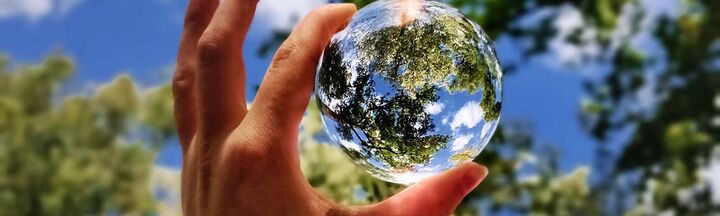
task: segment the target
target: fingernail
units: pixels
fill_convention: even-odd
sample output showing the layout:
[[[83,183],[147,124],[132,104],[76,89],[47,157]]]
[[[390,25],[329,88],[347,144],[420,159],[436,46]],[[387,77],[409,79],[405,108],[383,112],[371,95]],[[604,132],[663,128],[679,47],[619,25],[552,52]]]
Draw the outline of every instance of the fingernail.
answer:
[[[484,166],[476,164],[473,164],[471,169],[468,170],[463,178],[462,183],[466,193],[470,192],[472,190],[486,177],[488,173],[486,168]]]

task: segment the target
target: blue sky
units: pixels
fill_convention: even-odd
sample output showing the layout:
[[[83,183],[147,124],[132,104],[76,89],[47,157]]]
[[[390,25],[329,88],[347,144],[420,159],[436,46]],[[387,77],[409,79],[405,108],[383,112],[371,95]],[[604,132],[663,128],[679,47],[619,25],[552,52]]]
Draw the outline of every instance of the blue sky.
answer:
[[[169,81],[175,60],[186,0],[0,0],[0,53],[8,54],[15,65],[36,63],[52,52],[59,52],[70,56],[76,61],[77,71],[68,88],[63,90],[67,94],[83,93],[95,88],[99,84],[107,82],[120,73],[129,73],[145,87]],[[592,164],[597,143],[586,134],[580,126],[577,118],[583,93],[580,80],[590,77],[597,77],[603,66],[574,64],[582,54],[596,54],[597,50],[591,46],[579,48],[565,45],[561,39],[549,41],[550,53],[528,61],[520,59],[520,53],[527,42],[500,37],[495,44],[501,63],[513,62],[519,64],[515,74],[504,77],[504,97],[501,121],[527,120],[533,125],[539,144],[549,143],[561,152],[560,167],[563,172],[568,172],[578,166]],[[246,63],[248,70],[248,93],[254,93],[254,88],[261,80],[269,61],[269,56],[255,56],[257,47],[270,36],[272,29],[279,28],[291,29],[293,22],[317,5],[323,4],[325,0],[261,0],[259,7],[245,45]],[[181,156],[179,145],[171,144],[162,151],[156,163],[164,166],[157,169],[162,172],[170,173],[168,182],[176,182]],[[676,16],[681,7],[680,1],[668,0],[659,2],[655,0],[640,0],[651,18],[663,13]],[[564,29],[583,24],[577,11],[569,8],[560,8],[562,16],[553,23],[557,28]],[[720,160],[716,160],[713,165],[702,171],[714,185],[716,200],[720,199]],[[652,55],[664,55],[658,48],[658,44],[642,34],[631,42]],[[655,97],[641,95],[639,104],[652,104]],[[521,22],[530,25],[537,20],[537,16],[530,16]],[[617,136],[611,143],[622,142],[624,136]],[[651,20],[646,20],[644,25],[652,25]],[[616,151],[623,146],[614,144]],[[621,29],[616,35],[623,35]]]
[[[48,54],[57,51],[71,56],[76,62],[77,72],[70,89],[64,90],[70,93],[82,91],[99,83],[107,82],[120,73],[129,73],[145,86],[168,81],[174,61],[182,25],[182,16],[186,1],[158,0],[99,1],[88,0],[0,0],[0,8],[4,5],[15,4],[0,10],[0,52],[9,54],[14,64],[30,64],[38,61]],[[540,59],[521,63],[519,70],[515,74],[504,77],[504,99],[501,121],[527,119],[533,124],[540,143],[551,143],[562,152],[561,169],[566,172],[579,165],[588,165],[592,162],[595,143],[580,127],[577,119],[579,100],[583,94],[580,86],[583,75],[575,69],[550,64]],[[246,62],[248,69],[248,93],[254,93],[254,85],[259,85],[270,58],[255,55],[258,45],[265,40],[273,28],[290,28],[292,21],[316,5],[322,4],[320,0],[284,2],[280,0],[262,1],[245,46]],[[501,62],[517,62],[522,45],[517,41],[502,38],[495,42]],[[178,145],[171,145],[161,153],[157,163],[180,168],[180,151]],[[561,52],[578,52],[571,50],[557,49]]]

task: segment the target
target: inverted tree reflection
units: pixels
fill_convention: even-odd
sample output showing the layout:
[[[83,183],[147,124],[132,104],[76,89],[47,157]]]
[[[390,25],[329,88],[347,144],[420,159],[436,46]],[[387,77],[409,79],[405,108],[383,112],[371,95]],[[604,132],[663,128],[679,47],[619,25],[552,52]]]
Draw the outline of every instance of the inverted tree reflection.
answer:
[[[416,165],[427,164],[440,149],[447,146],[451,136],[436,133],[432,116],[425,112],[425,105],[438,102],[440,92],[451,94],[461,92],[473,94],[481,90],[483,99],[480,105],[484,112],[484,121],[493,121],[497,119],[501,105],[495,83],[500,77],[499,71],[490,70],[496,65],[487,58],[489,48],[480,46],[483,40],[475,31],[473,24],[467,20],[445,15],[428,20],[415,20],[407,24],[386,27],[357,38],[355,43],[331,42],[325,51],[318,79],[318,103],[322,112],[337,123],[336,129],[343,140],[359,142],[360,149],[345,149],[353,158],[370,157],[378,159],[392,169],[414,169]]]

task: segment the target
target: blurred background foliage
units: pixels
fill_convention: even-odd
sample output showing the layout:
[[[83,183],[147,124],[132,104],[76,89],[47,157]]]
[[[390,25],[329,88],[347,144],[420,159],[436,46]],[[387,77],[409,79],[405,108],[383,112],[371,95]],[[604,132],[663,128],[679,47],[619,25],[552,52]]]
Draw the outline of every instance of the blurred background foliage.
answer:
[[[38,65],[24,66],[9,71],[6,57],[0,58],[0,147],[0,215],[88,215],[104,213],[118,213],[149,214],[155,212],[154,196],[148,188],[155,153],[164,141],[173,134],[172,104],[169,86],[161,86],[139,92],[133,81],[127,76],[119,76],[113,81],[97,88],[93,95],[74,95],[58,97],[57,91],[73,73],[74,67],[71,60],[61,55],[51,55]]]
[[[597,150],[595,162],[588,166],[580,166],[569,172],[561,172],[558,167],[559,151],[536,136],[533,128],[550,125],[534,125],[522,120],[503,120],[492,141],[475,161],[487,165],[492,174],[465,199],[457,211],[456,215],[501,214],[566,215],[655,215],[665,213],[681,215],[720,215],[720,201],[714,200],[710,184],[702,176],[702,170],[720,159],[720,46],[720,0],[682,0],[677,15],[659,15],[648,21],[648,12],[635,0],[450,0],[451,4],[479,23],[492,38],[510,37],[527,42],[522,51],[522,60],[503,64],[506,75],[511,76],[528,60],[548,51],[550,40],[557,37],[577,48],[593,48],[593,52],[583,53],[577,66],[602,65],[599,75],[585,77],[582,82],[586,96],[580,100],[581,113],[566,113],[576,115],[583,128],[600,144],[568,143],[564,145],[586,145]],[[155,204],[158,194],[149,186],[154,174],[153,162],[159,151],[174,135],[171,93],[168,84],[140,89],[130,77],[123,75],[87,94],[69,95],[58,92],[74,71],[73,60],[60,54],[51,54],[44,61],[31,65],[14,66],[6,55],[0,58],[0,215],[21,215],[178,214]],[[303,171],[312,185],[332,199],[345,204],[365,204],[379,201],[401,190],[402,186],[376,180],[355,165],[325,138],[317,107],[310,103],[299,138]],[[552,22],[567,8],[579,11],[584,23],[563,35]],[[279,29],[258,49],[258,55],[269,55],[288,34],[288,29]],[[656,54],[635,46],[632,39],[639,35],[651,38],[658,43]],[[373,2],[369,0],[348,1],[362,6]],[[524,21],[529,16],[538,17],[537,22],[529,24]]]

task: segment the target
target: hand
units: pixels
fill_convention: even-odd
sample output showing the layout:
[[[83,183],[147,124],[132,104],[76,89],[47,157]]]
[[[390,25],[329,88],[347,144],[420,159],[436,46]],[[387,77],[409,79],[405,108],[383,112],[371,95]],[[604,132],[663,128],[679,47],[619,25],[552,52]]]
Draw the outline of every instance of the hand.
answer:
[[[356,10],[352,4],[333,4],[316,9],[303,20],[278,50],[259,90],[251,110],[246,109],[245,72],[241,50],[257,4],[257,0],[225,0],[220,3],[216,0],[190,0],[179,50],[177,68],[173,83],[176,122],[183,153],[182,186],[182,204],[185,215],[450,215],[460,202],[487,174],[486,168],[473,163],[467,163],[417,184],[378,204],[358,207],[345,207],[324,198],[309,185],[300,170],[297,141],[299,124],[312,92],[316,65],[322,52],[332,35],[343,27]]]

